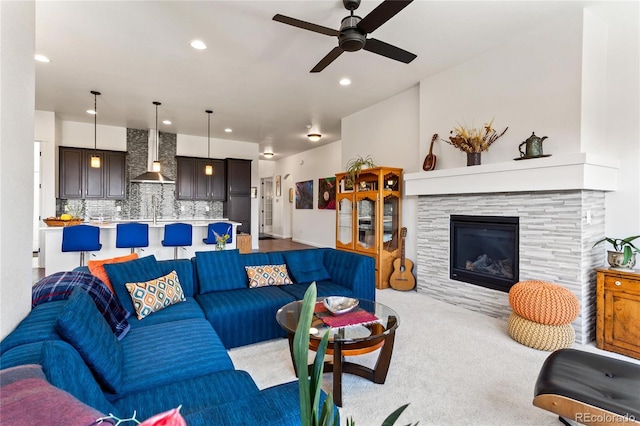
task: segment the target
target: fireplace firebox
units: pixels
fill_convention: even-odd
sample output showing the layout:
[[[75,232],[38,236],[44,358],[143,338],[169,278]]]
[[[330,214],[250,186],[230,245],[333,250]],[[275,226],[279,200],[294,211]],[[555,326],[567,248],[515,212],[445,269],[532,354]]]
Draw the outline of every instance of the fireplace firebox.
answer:
[[[508,292],[513,284],[519,281],[519,217],[483,216],[450,215],[450,279],[465,282],[501,291]]]

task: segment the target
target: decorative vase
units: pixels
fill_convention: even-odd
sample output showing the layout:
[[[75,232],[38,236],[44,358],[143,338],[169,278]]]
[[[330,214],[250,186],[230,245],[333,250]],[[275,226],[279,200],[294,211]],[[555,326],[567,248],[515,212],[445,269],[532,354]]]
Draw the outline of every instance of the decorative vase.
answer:
[[[467,153],[467,166],[481,165],[481,153],[479,152],[473,152],[471,153]]]
[[[226,244],[227,243],[223,242],[219,241],[220,242],[216,242],[216,246],[215,249],[216,251],[220,251],[225,250]]]
[[[613,251],[607,251],[607,259],[611,269],[627,271],[632,271],[636,263],[636,254],[634,253],[627,263],[623,263],[624,261],[624,253]]]

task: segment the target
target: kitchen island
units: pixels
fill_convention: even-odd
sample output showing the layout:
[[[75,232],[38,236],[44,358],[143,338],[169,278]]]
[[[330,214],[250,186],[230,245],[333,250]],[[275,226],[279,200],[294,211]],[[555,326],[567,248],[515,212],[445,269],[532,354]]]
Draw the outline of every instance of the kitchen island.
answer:
[[[155,221],[149,220],[141,220],[136,222],[149,223],[149,246],[141,249],[135,249],[140,257],[154,255],[159,260],[174,259],[174,247],[165,247],[160,243],[164,238],[164,226],[171,223],[190,223],[193,227],[193,240],[191,246],[178,249],[178,258],[192,258],[197,251],[208,251],[215,250],[215,244],[204,244],[203,239],[207,237],[208,224],[218,222],[226,222],[232,224],[232,241],[226,244],[226,250],[236,249],[237,235],[237,227],[242,223],[221,219],[197,219],[193,220],[159,219]],[[80,254],[76,252],[61,252],[63,227],[44,227],[44,246],[41,254],[44,253],[44,266],[46,275],[62,271],[69,271],[80,265]],[[132,251],[127,248],[116,248],[116,224],[136,221],[128,221],[111,221],[102,223],[89,221],[84,223],[100,227],[100,242],[102,246],[100,251],[91,252],[85,258],[85,263],[90,260],[103,259],[127,255]]]

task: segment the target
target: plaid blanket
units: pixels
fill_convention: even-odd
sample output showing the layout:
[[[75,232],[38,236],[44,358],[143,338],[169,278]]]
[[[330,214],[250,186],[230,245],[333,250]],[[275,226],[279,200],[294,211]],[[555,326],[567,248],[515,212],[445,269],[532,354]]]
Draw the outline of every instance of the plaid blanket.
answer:
[[[44,277],[32,286],[32,308],[44,303],[57,300],[66,300],[71,294],[76,287],[81,287],[91,296],[99,311],[104,317],[118,339],[122,339],[129,330],[130,326],[127,320],[129,312],[125,310],[115,296],[101,280],[89,273],[76,271],[69,272],[60,272]]]

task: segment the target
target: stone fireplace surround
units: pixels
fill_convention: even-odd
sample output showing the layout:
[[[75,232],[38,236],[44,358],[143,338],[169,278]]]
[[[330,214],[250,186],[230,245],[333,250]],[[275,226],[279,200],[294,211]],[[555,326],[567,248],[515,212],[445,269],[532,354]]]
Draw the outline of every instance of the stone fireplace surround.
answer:
[[[498,216],[518,216],[520,220],[520,280],[543,280],[556,283],[572,291],[580,301],[581,309],[580,315],[572,324],[576,332],[576,342],[586,344],[595,338],[595,268],[603,266],[603,250],[592,249],[593,243],[605,235],[605,192],[616,190],[618,162],[585,154],[572,154],[529,160],[405,174],[405,196],[418,196],[416,265],[417,290],[437,299],[506,320],[511,312],[507,293],[449,279],[449,220],[451,214]]]

